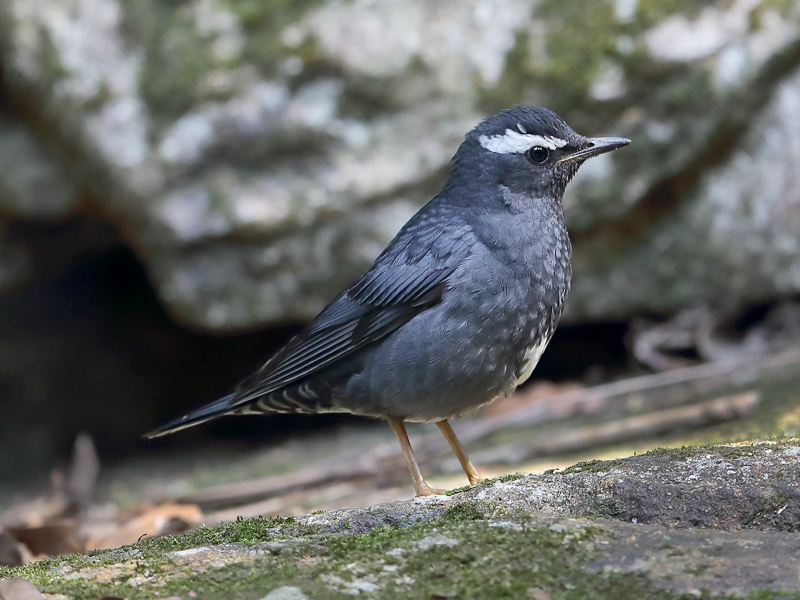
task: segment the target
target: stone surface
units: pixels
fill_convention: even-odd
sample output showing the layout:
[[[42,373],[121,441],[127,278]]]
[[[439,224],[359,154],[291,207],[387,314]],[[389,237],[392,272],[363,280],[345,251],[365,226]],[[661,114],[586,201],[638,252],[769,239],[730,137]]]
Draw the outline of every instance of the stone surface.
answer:
[[[4,581],[0,581],[0,600],[44,600],[44,597],[30,581],[20,578],[14,578]]]
[[[11,119],[0,114],[0,164],[4,165],[0,178],[0,207],[4,212],[13,214],[25,219],[41,219],[59,217],[74,209],[79,199],[77,191],[67,177],[59,171],[59,165],[47,154],[47,150],[33,134],[16,120]]]
[[[305,595],[300,588],[289,586],[282,586],[273,590],[261,600],[308,600],[308,596]]]
[[[99,210],[89,214],[109,222],[143,262],[160,297],[176,319],[201,329],[228,330],[309,318],[369,263],[403,223],[444,181],[449,159],[464,133],[484,115],[519,101],[551,106],[583,133],[627,135],[635,141],[630,151],[588,162],[564,201],[575,240],[576,282],[567,320],[623,318],[638,311],[675,311],[688,304],[728,297],[743,304],[798,292],[800,279],[791,258],[800,231],[792,213],[798,202],[791,166],[796,160],[797,69],[800,64],[800,8],[796,3],[750,0],[715,3],[603,0],[584,8],[548,0],[413,2],[251,2],[244,0],[143,1],[83,0],[76,2],[9,0],[0,7],[0,59],[7,96],[26,107],[19,122],[0,127],[0,154],[17,145],[38,158],[13,177],[0,173],[4,219],[34,220],[88,210],[75,202],[75,187],[88,189]],[[1,255],[0,275],[16,268]]]
[[[800,160],[800,71],[796,71],[776,88],[768,104],[752,120],[748,131],[730,151],[729,158],[720,164],[708,166],[699,177],[697,185],[683,196],[679,205],[668,214],[652,214],[652,222],[640,237],[631,237],[618,245],[615,259],[604,268],[585,262],[576,269],[570,306],[581,315],[599,318],[624,318],[633,310],[673,311],[674,307],[704,302],[719,304],[722,297],[732,304],[752,304],[763,300],[765,290],[778,297],[792,294],[800,284],[800,236],[800,176],[796,167]],[[587,247],[609,250],[609,231],[584,238]],[[658,299],[652,290],[663,290],[664,294]],[[660,201],[669,202],[669,197],[661,196]]]
[[[614,461],[582,463],[562,471],[498,481],[447,496],[434,496],[362,508],[337,510],[287,520],[275,519],[246,520],[85,557],[58,559],[0,572],[0,577],[26,576],[47,593],[63,593],[70,599],[93,598],[105,594],[132,598],[162,596],[209,598],[342,598],[351,595],[379,598],[428,597],[484,597],[497,589],[500,597],[516,598],[530,589],[538,590],[534,598],[559,597],[564,589],[574,590],[575,597],[610,598],[713,598],[747,594],[759,598],[800,598],[800,551],[796,541],[800,520],[797,458],[800,448],[792,441],[780,443],[666,450]]]

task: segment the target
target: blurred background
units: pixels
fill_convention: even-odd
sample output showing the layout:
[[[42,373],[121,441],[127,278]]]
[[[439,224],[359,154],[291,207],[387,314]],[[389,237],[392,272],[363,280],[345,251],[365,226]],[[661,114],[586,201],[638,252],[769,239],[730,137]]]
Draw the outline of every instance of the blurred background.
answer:
[[[580,134],[629,136],[632,147],[585,164],[563,201],[575,250],[573,287],[561,327],[528,386],[505,404],[456,426],[488,473],[538,468],[530,461],[555,454],[546,465],[697,441],[732,441],[796,433],[800,427],[800,301],[800,5],[792,0],[599,0],[583,3],[550,0],[340,1],[232,0],[4,0],[0,5],[0,508],[40,488],[52,469],[66,469],[81,431],[94,441],[107,497],[134,498],[149,486],[171,499],[208,485],[315,468],[331,473],[356,455],[385,460],[386,470],[372,463],[322,500],[305,502],[303,509],[411,494],[389,427],[347,417],[232,418],[162,440],[143,441],[140,434],[189,408],[216,398],[248,375],[368,265],[410,216],[440,189],[462,136],[482,118],[518,102],[553,108]],[[428,468],[442,476],[459,470],[425,427],[414,429]],[[378,497],[365,494],[366,485],[395,490]]]

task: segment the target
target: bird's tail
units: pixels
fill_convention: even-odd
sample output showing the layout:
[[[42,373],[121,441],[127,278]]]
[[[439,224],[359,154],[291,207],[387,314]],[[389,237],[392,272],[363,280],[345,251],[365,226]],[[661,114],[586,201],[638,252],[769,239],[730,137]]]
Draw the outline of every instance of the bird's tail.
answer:
[[[199,424],[208,421],[231,411],[230,402],[235,394],[230,394],[222,398],[189,413],[181,418],[171,421],[160,427],[144,435],[144,437],[150,439],[170,434]]]

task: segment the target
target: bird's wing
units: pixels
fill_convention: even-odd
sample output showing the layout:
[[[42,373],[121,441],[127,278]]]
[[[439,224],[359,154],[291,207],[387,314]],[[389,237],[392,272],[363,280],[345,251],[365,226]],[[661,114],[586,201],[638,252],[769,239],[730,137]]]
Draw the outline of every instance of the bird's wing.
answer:
[[[359,280],[327,306],[308,327],[294,338],[256,373],[242,384],[230,402],[230,408],[234,409],[309,376],[366,346],[383,338],[441,300],[449,276],[468,254],[471,229],[465,226],[449,227],[446,233],[434,222],[411,222]]]

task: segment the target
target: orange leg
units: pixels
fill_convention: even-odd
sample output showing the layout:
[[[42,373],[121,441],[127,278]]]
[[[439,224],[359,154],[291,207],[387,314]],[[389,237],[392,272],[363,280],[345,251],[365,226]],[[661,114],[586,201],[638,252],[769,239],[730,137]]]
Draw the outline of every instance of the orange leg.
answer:
[[[424,480],[416,460],[402,419],[394,418],[388,418],[387,420],[398,439],[410,473],[417,496],[426,496],[440,494],[445,494],[444,490],[434,489],[429,486]]]
[[[436,423],[458,459],[463,469],[466,474],[471,485],[474,485],[483,480],[470,460],[452,428],[447,420],[443,420]]]

